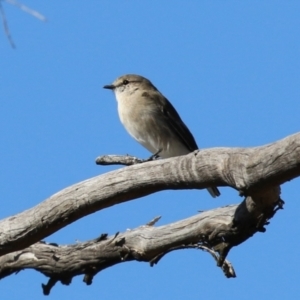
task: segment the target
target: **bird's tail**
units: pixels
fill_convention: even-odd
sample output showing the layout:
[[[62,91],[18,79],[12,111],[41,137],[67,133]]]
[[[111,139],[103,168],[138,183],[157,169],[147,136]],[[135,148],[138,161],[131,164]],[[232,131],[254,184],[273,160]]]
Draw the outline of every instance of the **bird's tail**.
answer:
[[[206,189],[208,190],[208,191],[213,198],[215,198],[219,196],[220,196],[220,192],[217,187],[211,187]]]

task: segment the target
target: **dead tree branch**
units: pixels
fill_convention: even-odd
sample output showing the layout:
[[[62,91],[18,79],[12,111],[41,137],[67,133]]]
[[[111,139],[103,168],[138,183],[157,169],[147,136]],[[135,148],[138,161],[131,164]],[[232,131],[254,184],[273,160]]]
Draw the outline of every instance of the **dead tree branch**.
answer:
[[[92,283],[93,277],[102,270],[117,264],[134,260],[138,261],[149,262],[151,266],[158,263],[163,256],[175,250],[186,249],[199,249],[210,253],[217,262],[217,264],[228,278],[236,276],[233,267],[226,257],[231,248],[241,243],[259,231],[264,232],[264,227],[282,203],[278,199],[279,189],[273,189],[264,194],[268,203],[274,202],[266,208],[262,206],[256,209],[256,213],[248,210],[254,199],[247,198],[239,205],[233,205],[204,212],[184,220],[158,227],[153,226],[158,218],[156,218],[144,226],[108,237],[107,234],[103,234],[98,238],[92,241],[65,246],[61,246],[39,242],[23,250],[7,254],[0,258],[0,279],[24,269],[34,269],[49,277],[48,284],[42,285],[44,294],[48,295],[54,285],[59,282],[68,286],[74,276],[84,275],[83,281],[88,285]]]
[[[9,42],[12,48],[16,48],[11,35],[8,24],[6,17],[6,15],[2,5],[2,3],[0,0],[0,13],[5,34],[6,35]]]
[[[261,200],[260,195],[269,190],[277,187],[281,184],[300,175],[300,132],[274,143],[265,146],[253,148],[218,148],[198,151],[185,156],[168,159],[153,161],[124,168],[89,179],[69,187],[55,194],[48,199],[36,206],[12,217],[7,218],[0,221],[0,255],[23,249],[39,241],[67,225],[89,214],[116,204],[125,202],[167,189],[203,189],[212,185],[221,186],[229,186],[239,190],[241,194],[253,197],[255,211],[257,205],[269,205]]]
[[[0,15],[2,19],[3,27],[8,40],[12,48],[16,48],[11,35],[6,17],[5,12],[3,8],[2,3],[3,1],[7,3],[15,6],[27,13],[40,20],[45,22],[46,21],[47,21],[46,17],[37,11],[32,9],[25,5],[15,0],[0,0]]]
[[[48,284],[43,285],[44,294],[49,294],[52,287],[58,282],[69,285],[74,276],[84,274],[84,282],[91,284],[94,276],[102,270],[118,263],[134,260],[150,262],[153,266],[166,254],[174,250],[191,248],[205,250],[213,256],[227,277],[235,277],[233,268],[226,258],[232,247],[239,245],[257,232],[265,232],[265,227],[277,211],[282,208],[283,202],[280,197],[280,184],[292,179],[300,175],[300,132],[272,144],[254,148],[220,148],[197,151],[188,155],[169,159],[151,161],[146,163],[135,158],[109,156],[101,157],[99,161],[105,164],[109,163],[136,164],[92,178],[69,187],[57,193],[35,207],[0,222],[0,279],[26,268],[33,268],[50,278]],[[169,189],[203,189],[212,185],[233,187],[246,197],[240,205],[234,205],[207,211],[187,219],[156,228],[157,217],[144,226],[108,237],[106,233],[92,241],[66,246],[59,246],[55,244],[47,244],[39,241],[52,233],[86,215],[113,205],[132,200],[159,191]]]
[[[42,21],[47,21],[47,18],[39,12],[15,0],[3,0],[6,2],[17,7],[25,12]]]

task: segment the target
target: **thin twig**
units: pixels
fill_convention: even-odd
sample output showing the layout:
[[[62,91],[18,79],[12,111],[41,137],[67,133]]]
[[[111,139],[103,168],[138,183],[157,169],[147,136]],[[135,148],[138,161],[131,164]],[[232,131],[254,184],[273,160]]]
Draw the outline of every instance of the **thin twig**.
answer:
[[[4,29],[6,35],[12,48],[16,48],[15,44],[14,43],[11,35],[9,29],[6,17],[2,4],[1,0],[0,2],[0,14],[1,16]]]
[[[37,11],[32,9],[25,5],[14,0],[3,0],[6,2],[12,5],[16,6],[25,12],[32,15],[33,16],[44,22],[47,21],[46,17]]]
[[[20,9],[29,14],[44,22],[47,21],[46,17],[37,11],[32,9],[21,3],[15,0],[0,0],[0,14],[1,16],[4,29],[6,35],[12,48],[16,48],[16,47],[13,41],[8,25],[5,13],[3,8],[2,3],[4,1],[9,4],[16,6]]]

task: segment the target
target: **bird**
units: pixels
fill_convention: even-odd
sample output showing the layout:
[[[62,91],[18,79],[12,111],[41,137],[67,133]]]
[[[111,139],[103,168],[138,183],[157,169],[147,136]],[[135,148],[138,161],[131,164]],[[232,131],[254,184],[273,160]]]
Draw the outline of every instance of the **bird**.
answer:
[[[150,80],[140,75],[129,74],[118,77],[112,84],[105,85],[103,88],[113,90],[117,101],[119,118],[121,122],[129,134],[138,142],[153,154],[152,157],[168,158],[178,156],[185,155],[199,149],[195,140],[192,134],[188,128],[184,123],[173,106],[153,84]],[[218,188],[214,186],[207,189],[211,196],[215,198],[220,195]]]

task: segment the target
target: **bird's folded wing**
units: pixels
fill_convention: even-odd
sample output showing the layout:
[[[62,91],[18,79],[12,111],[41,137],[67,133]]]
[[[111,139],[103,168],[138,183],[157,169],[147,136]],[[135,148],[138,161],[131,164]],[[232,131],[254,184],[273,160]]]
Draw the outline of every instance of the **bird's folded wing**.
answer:
[[[197,143],[196,142],[191,132],[190,131],[181,119],[175,108],[173,106],[165,97],[162,102],[161,97],[158,96],[160,95],[152,95],[157,98],[156,103],[158,103],[160,109],[165,119],[165,120],[174,131],[182,142],[191,152],[198,149]]]

